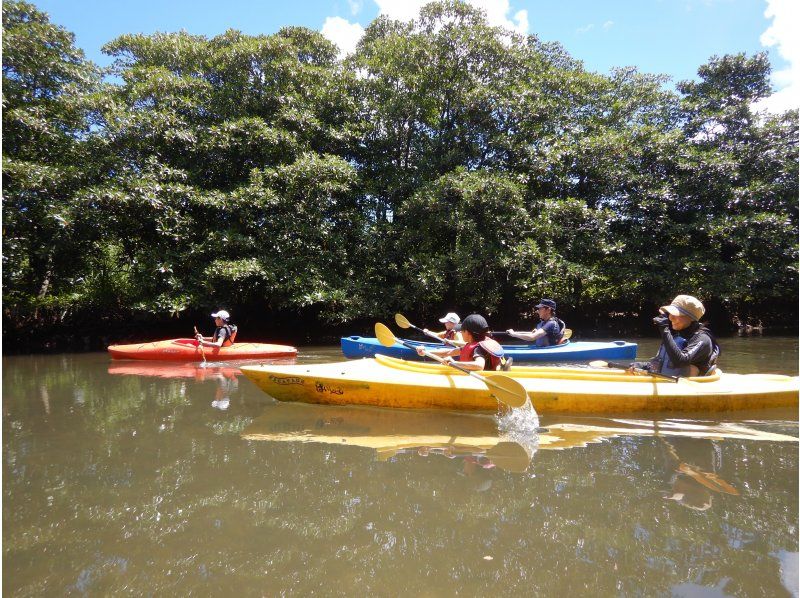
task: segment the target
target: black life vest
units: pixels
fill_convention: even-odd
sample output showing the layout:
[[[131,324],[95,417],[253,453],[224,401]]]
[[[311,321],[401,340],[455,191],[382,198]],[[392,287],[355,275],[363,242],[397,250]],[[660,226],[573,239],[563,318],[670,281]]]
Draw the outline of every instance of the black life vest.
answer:
[[[238,327],[235,325],[226,323],[223,326],[216,329],[212,338],[212,342],[216,342],[218,340],[220,331],[221,329],[225,329],[228,333],[226,338],[222,345],[224,347],[230,346],[234,344],[236,335],[238,331]]]
[[[698,376],[704,376],[713,373],[716,368],[716,363],[720,352],[720,348],[715,338],[708,329],[701,325],[695,334],[702,332],[706,334],[710,339],[712,343],[712,351],[710,355],[704,362],[697,364],[689,364],[685,366],[675,366],[670,360],[666,352],[664,345],[662,344],[656,356],[653,360],[653,368],[660,373],[673,376],[684,377],[691,376],[691,366],[693,365],[699,369]],[[679,349],[683,350],[688,342],[685,338],[678,334],[672,336]]]

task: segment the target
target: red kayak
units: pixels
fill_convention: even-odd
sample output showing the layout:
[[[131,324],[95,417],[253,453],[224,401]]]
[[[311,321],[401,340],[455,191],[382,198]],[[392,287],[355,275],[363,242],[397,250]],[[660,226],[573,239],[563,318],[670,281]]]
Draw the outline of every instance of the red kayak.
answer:
[[[244,359],[255,359],[281,357],[295,357],[298,349],[290,346],[273,344],[244,342],[225,347],[199,347],[196,339],[190,338],[183,338],[145,343],[109,346],[108,350],[111,355],[112,359],[131,359],[194,362],[205,361],[222,361]]]

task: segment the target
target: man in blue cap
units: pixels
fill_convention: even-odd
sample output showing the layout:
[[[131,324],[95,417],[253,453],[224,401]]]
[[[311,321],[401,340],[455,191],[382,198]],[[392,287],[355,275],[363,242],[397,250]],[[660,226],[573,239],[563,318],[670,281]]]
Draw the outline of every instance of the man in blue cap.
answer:
[[[529,342],[534,344],[538,347],[542,347],[559,344],[563,337],[564,331],[566,327],[563,321],[555,316],[556,308],[556,302],[551,299],[544,298],[536,306],[540,321],[532,332],[519,332],[508,328],[507,333],[512,336]]]

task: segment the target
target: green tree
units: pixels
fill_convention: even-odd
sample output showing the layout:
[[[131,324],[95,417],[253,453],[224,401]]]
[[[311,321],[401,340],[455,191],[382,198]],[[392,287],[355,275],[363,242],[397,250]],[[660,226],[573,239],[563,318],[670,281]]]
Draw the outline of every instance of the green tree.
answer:
[[[90,95],[99,85],[100,73],[94,65],[84,60],[83,53],[75,47],[73,34],[50,22],[48,16],[29,3],[5,0],[3,6],[3,289],[5,308],[21,324],[40,318],[60,320],[72,306],[72,291],[84,273],[91,253],[89,240],[92,223],[83,215],[75,192],[97,176],[91,149],[85,140],[90,134]]]

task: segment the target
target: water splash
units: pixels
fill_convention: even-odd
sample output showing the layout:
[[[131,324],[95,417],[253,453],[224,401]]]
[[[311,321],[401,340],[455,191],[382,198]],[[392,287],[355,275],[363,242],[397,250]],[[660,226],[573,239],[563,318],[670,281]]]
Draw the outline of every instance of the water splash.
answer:
[[[508,433],[520,434],[524,436],[529,436],[538,434],[540,423],[538,414],[533,407],[529,399],[522,407],[509,409],[496,415],[496,419],[499,431],[503,434]]]
[[[495,416],[501,441],[519,444],[525,451],[531,460],[538,449],[539,442],[540,424],[539,416],[528,400],[521,408],[510,409]]]

